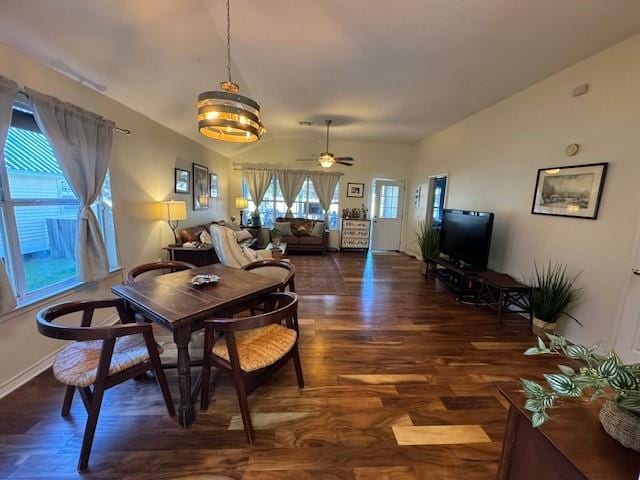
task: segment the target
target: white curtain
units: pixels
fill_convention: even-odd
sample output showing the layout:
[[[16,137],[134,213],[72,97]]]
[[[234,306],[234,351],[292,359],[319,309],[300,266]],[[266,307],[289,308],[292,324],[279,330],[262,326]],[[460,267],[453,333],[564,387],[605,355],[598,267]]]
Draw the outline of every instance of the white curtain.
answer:
[[[306,173],[292,170],[277,170],[276,173],[280,188],[283,194],[284,200],[287,206],[286,217],[293,217],[291,209],[299,192],[302,187],[307,175]]]
[[[310,175],[318,198],[325,212],[324,215],[326,222],[328,219],[328,211],[337,185],[341,174],[339,173],[333,173],[315,172]]]
[[[4,148],[9,127],[10,127],[12,114],[12,108],[14,101],[19,89],[16,83],[0,75],[0,166],[4,161]],[[16,307],[15,295],[13,291],[3,262],[0,260],[0,314],[6,313],[12,310]]]
[[[258,212],[258,209],[261,203],[273,177],[273,171],[269,170],[245,170],[243,172],[244,178],[248,186],[249,192],[256,207],[255,212]]]
[[[101,192],[109,164],[115,124],[97,115],[65,102],[30,89],[26,90],[37,124],[50,141],[64,176],[80,202],[78,221],[76,253],[76,262],[77,278],[82,281],[95,281],[105,278],[109,272],[108,257],[103,238],[97,219],[91,207]]]

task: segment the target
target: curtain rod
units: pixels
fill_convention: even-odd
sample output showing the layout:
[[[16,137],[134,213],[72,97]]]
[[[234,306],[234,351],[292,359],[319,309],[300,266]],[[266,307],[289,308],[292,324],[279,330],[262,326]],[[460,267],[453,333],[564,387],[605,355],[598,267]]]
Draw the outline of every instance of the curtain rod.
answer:
[[[117,132],[121,134],[128,135],[126,136],[131,135],[131,130],[122,128],[115,126],[114,129]],[[28,94],[22,89],[18,91],[18,94],[20,94],[28,98]]]

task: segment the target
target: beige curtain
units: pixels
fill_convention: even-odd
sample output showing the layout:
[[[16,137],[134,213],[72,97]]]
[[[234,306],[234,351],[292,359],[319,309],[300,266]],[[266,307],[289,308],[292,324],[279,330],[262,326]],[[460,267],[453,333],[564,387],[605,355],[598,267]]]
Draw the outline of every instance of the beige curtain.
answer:
[[[253,201],[256,206],[255,212],[258,212],[258,209],[261,203],[273,177],[273,171],[269,170],[244,170],[243,173],[244,178],[248,186],[249,192]]]
[[[37,124],[50,141],[64,176],[80,202],[78,221],[76,252],[76,262],[77,278],[82,281],[95,281],[105,278],[109,272],[108,256],[98,221],[91,207],[100,194],[106,175],[109,164],[115,124],[97,115],[65,102],[27,88],[27,93]]]
[[[14,101],[19,89],[15,82],[0,75],[0,168],[4,162],[4,148],[9,127],[10,127],[12,114],[12,108]],[[13,310],[16,306],[15,296],[3,262],[4,259],[0,257],[0,315]],[[2,200],[1,193],[0,188],[0,200]]]
[[[325,221],[328,221],[328,211],[337,185],[341,174],[339,173],[331,173],[315,172],[310,175],[317,195],[324,210]]]
[[[286,217],[293,217],[291,209],[299,192],[302,187],[307,175],[306,173],[292,170],[277,170],[276,173],[280,188],[283,194],[284,200],[287,206]]]

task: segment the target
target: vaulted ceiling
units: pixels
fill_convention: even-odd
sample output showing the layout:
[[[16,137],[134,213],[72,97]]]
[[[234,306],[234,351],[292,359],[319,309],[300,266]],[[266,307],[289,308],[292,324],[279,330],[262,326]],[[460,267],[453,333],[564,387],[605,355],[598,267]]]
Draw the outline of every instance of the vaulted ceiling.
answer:
[[[243,92],[262,103],[264,121],[272,138],[323,137],[322,120],[335,118],[334,139],[413,143],[640,31],[640,2],[633,0],[231,0],[233,76]],[[225,0],[3,0],[0,18],[0,41],[98,90],[161,123],[213,149],[231,156],[239,151],[197,134],[194,103],[200,91],[214,89],[225,77]],[[314,127],[299,127],[299,120],[314,120]]]

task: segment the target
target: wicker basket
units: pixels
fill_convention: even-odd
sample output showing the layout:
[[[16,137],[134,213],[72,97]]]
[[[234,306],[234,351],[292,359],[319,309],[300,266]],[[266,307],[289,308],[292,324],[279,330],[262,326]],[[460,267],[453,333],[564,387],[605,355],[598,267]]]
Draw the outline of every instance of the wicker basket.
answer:
[[[613,401],[607,400],[604,403],[600,411],[599,416],[602,425],[605,431],[612,437],[626,447],[638,452],[640,452],[640,416],[626,410],[622,409]]]

